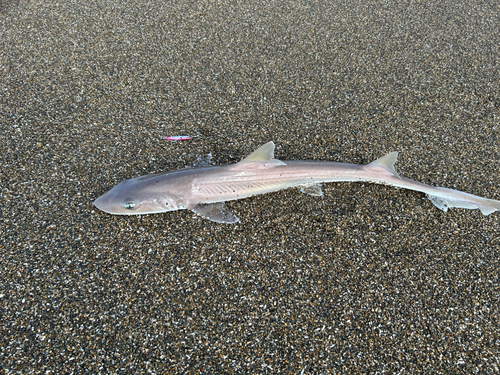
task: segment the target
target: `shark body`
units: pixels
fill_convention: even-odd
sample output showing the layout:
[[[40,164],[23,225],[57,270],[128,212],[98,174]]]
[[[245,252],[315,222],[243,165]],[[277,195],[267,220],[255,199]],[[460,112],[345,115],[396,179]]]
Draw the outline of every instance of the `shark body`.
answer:
[[[398,153],[392,152],[367,165],[362,165],[320,161],[281,161],[274,158],[274,142],[268,142],[241,161],[235,164],[184,169],[134,178],[122,182],[95,200],[94,205],[102,211],[117,215],[131,215],[159,213],[184,209],[189,209],[207,219],[221,223],[237,223],[239,219],[225,207],[224,202],[299,186],[302,192],[316,196],[322,196],[321,184],[327,182],[357,181],[383,184],[426,193],[434,205],[445,212],[452,207],[471,209],[480,209],[485,216],[500,209],[500,201],[484,198],[456,190],[432,186],[399,176],[394,167]]]

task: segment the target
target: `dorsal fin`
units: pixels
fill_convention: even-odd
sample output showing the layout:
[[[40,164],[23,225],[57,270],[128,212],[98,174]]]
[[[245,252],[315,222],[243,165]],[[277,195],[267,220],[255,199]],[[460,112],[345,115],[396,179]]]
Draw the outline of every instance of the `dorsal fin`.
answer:
[[[274,142],[270,141],[257,149],[250,154],[238,163],[235,165],[240,165],[251,162],[266,162],[266,168],[271,167],[282,165],[286,164],[277,159],[274,159],[274,151],[275,147]]]
[[[275,144],[271,141],[261,146],[246,157],[240,162],[244,162],[265,161],[269,161],[273,159],[274,159],[274,154]]]
[[[399,153],[396,151],[389,153],[382,157],[378,159],[367,165],[370,166],[381,166],[386,168],[395,176],[401,179],[401,178],[394,168],[394,164],[396,163],[398,155],[398,154]]]

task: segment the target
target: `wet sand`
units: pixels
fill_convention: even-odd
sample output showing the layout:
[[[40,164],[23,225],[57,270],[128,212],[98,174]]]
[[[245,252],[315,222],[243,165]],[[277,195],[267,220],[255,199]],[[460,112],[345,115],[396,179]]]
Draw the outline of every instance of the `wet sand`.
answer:
[[[497,2],[414,2],[398,5],[369,0],[342,2],[181,2],[99,1],[95,3],[1,1],[0,36],[0,186],[2,229],[0,244],[0,366],[5,374],[117,373],[279,374],[382,373],[499,373],[499,212],[486,217],[478,211],[455,209],[443,214],[421,194],[378,185],[347,183],[325,185],[323,198],[310,197],[294,189],[227,203],[242,222],[229,227],[201,219],[189,211],[132,217],[106,215],[91,205],[94,199],[124,179],[188,166],[200,156],[211,152],[215,164],[234,163],[267,141],[275,141],[277,158],[337,161],[364,164],[394,150],[401,152],[396,169],[404,177],[500,200],[499,154],[500,116],[500,31]],[[169,142],[163,136],[198,135],[190,141]]]

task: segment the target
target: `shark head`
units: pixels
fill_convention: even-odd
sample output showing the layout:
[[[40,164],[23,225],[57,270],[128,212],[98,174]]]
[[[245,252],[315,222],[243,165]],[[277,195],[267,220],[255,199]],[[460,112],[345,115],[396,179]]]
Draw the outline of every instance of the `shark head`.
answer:
[[[177,210],[184,208],[179,197],[171,193],[163,191],[159,194],[154,188],[154,184],[148,183],[146,181],[156,177],[156,175],[149,175],[127,180],[122,182],[95,200],[93,203],[97,208],[107,213],[117,215],[130,215],[151,214]]]

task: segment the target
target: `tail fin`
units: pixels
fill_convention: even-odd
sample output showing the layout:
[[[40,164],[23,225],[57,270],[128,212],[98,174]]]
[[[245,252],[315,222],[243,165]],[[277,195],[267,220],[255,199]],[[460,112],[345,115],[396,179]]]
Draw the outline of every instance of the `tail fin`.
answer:
[[[500,210],[500,201],[498,201],[490,199],[483,198],[485,202],[485,204],[478,207],[481,210],[482,214],[486,216],[496,211]]]
[[[388,179],[383,182],[395,187],[399,187],[422,192],[427,194],[429,199],[436,207],[445,212],[451,207],[470,209],[480,209],[483,215],[487,215],[500,210],[500,201],[484,198],[456,190],[439,187],[435,187],[405,178],[401,178],[393,166],[397,160],[398,152],[392,152],[368,164],[368,167],[382,167],[394,177],[400,180]]]
[[[500,210],[500,201],[480,197],[465,193],[463,193],[465,197],[455,200],[448,198],[444,198],[432,195],[428,195],[428,198],[436,207],[445,212],[447,212],[448,208],[457,207],[455,208],[475,209],[479,209],[482,214],[486,216],[496,211]],[[473,198],[467,201],[467,197]]]

